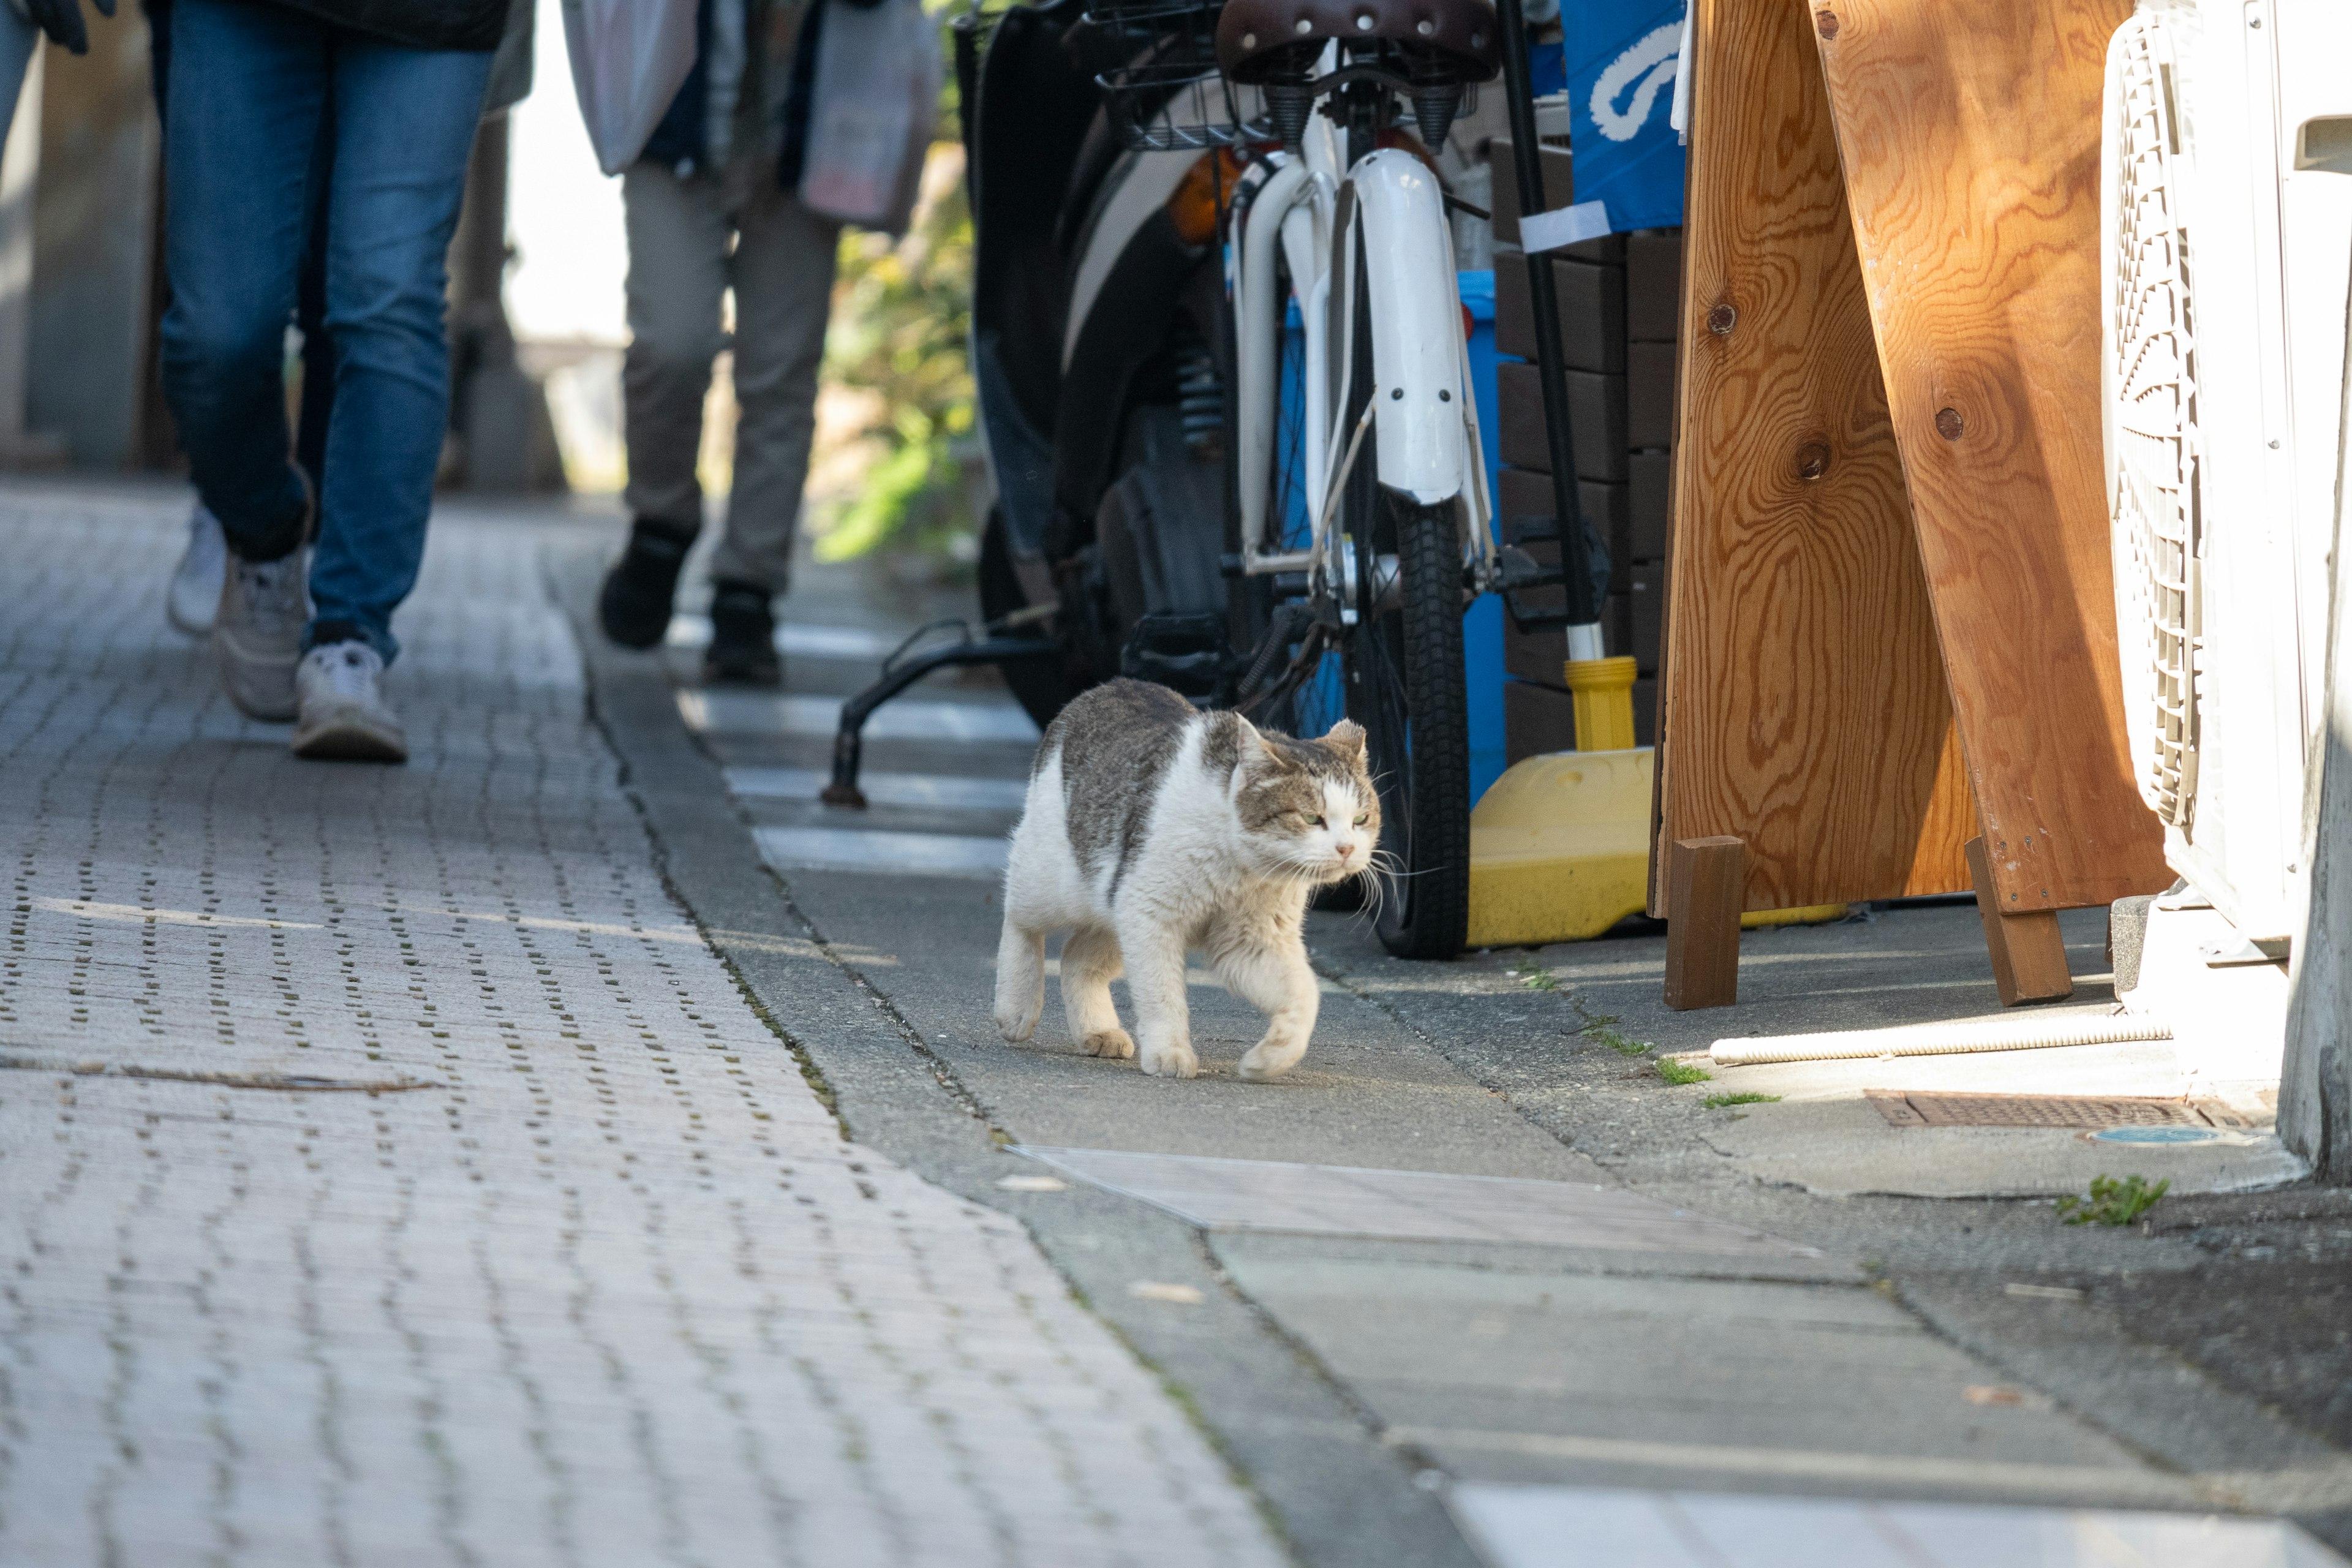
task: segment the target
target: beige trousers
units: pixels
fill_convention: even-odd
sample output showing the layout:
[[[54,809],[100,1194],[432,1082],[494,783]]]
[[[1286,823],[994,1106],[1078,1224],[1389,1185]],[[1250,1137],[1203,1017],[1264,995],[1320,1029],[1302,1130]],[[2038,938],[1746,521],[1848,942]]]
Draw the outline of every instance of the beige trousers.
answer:
[[[712,578],[759,584],[776,594],[787,586],[814,428],[814,405],[828,314],[839,228],[777,189],[772,158],[739,162],[723,178],[683,178],[661,165],[641,161],[624,173],[625,222],[630,258],[625,300],[632,339],[623,371],[629,478],[624,499],[633,515],[684,528],[699,527],[702,507],[696,468],[713,361],[730,342],[722,327],[722,296],[734,292],[733,384],[739,407],[732,487],[722,539],[709,566]]]

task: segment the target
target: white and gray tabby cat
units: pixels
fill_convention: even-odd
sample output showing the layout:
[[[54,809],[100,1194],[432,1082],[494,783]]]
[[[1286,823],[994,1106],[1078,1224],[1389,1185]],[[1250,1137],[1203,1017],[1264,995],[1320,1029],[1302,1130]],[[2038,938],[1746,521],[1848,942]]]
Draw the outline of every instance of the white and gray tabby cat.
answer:
[[[1122,1059],[1138,1053],[1115,1010],[1108,984],[1126,970],[1146,1074],[1192,1078],[1199,1069],[1190,1039],[1185,973],[1188,949],[1202,948],[1225,987],[1269,1016],[1267,1031],[1238,1064],[1243,1079],[1269,1079],[1290,1069],[1307,1050],[1320,997],[1303,944],[1302,914],[1314,889],[1368,873],[1381,828],[1378,798],[1366,767],[1364,731],[1344,720],[1320,739],[1302,740],[1258,730],[1237,713],[1199,711],[1168,688],[1123,679],[1087,691],[1071,702],[1046,731],[1010,849],[993,1020],[1008,1042],[1029,1039],[1044,1009],[1044,940],[1055,930],[1070,931],[1059,964],[1068,1028],[1088,1054]]]

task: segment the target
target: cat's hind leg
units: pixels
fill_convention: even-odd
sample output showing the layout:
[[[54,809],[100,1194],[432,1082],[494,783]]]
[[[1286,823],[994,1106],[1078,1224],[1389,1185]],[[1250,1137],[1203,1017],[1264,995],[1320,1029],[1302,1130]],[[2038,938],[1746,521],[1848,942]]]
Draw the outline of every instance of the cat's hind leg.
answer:
[[[1139,1066],[1146,1074],[1190,1079],[1198,1073],[1197,1058],[1190,1044],[1185,943],[1181,933],[1168,927],[1152,910],[1122,912],[1118,930],[1118,945],[1126,962],[1129,994],[1134,1004],[1139,1044]]]
[[[1236,1071],[1244,1079],[1261,1080],[1277,1077],[1292,1068],[1307,1050],[1319,1011],[1319,985],[1296,932],[1234,931],[1223,942],[1212,941],[1209,954],[1215,973],[1230,992],[1268,1015],[1268,1026],[1264,1036],[1241,1059]]]
[[[1121,1026],[1108,986],[1122,973],[1123,962],[1116,934],[1105,926],[1081,926],[1065,942],[1060,959],[1060,986],[1070,1034],[1088,1055],[1122,1060],[1135,1056],[1134,1041]]]
[[[997,965],[993,1020],[1003,1038],[1017,1044],[1032,1037],[1045,1005],[1044,931],[1025,929],[1008,915],[1003,925]]]

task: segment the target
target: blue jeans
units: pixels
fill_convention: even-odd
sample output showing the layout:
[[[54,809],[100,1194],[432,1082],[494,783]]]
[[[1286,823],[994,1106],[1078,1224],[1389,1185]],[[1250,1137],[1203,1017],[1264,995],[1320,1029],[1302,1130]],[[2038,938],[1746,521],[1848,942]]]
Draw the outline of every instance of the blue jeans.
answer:
[[[491,58],[489,52],[424,51],[377,41],[278,7],[226,0],[177,0],[173,8],[166,158],[170,184],[165,256],[173,299],[162,326],[163,385],[202,500],[222,522],[232,549],[267,555],[300,524],[306,492],[289,457],[284,393],[284,333],[294,312],[315,180],[326,180],[325,324],[334,350],[335,375],[310,581],[314,622],[350,625],[388,660],[396,653],[389,619],[415,584],[449,405],[445,268]],[[320,138],[332,140],[330,157],[315,157]]]

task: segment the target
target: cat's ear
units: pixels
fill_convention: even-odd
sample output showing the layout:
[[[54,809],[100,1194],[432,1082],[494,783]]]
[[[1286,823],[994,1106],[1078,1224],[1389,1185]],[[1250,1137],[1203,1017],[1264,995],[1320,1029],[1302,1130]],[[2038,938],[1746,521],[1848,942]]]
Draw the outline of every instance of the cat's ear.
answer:
[[[1324,742],[1351,763],[1361,763],[1365,756],[1366,731],[1352,720],[1341,719],[1323,738]]]
[[[1255,743],[1255,759],[1261,766],[1267,766],[1276,769],[1286,769],[1293,765],[1288,758],[1260,731],[1244,720],[1244,723]]]

